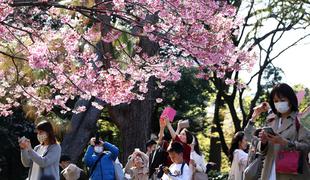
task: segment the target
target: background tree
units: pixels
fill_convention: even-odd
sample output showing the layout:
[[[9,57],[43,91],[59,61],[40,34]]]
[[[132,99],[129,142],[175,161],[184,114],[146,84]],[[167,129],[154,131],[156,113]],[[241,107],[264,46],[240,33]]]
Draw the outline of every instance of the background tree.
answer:
[[[237,66],[243,69],[250,68],[251,62],[250,53],[237,49],[230,38],[231,29],[237,24],[233,21],[234,8],[226,4],[211,0],[205,1],[126,1],[95,1],[91,0],[81,1],[23,1],[1,0],[0,9],[0,42],[1,65],[10,64],[5,70],[1,71],[1,114],[6,116],[13,113],[12,107],[26,104],[35,107],[38,115],[45,115],[51,111],[71,118],[71,128],[63,143],[64,153],[70,154],[75,162],[82,152],[89,139],[103,108],[107,107],[114,123],[120,127],[123,140],[124,157],[135,147],[140,147],[145,141],[149,134],[149,125],[155,98],[153,90],[166,81],[176,81],[180,79],[180,68],[196,67],[202,74],[204,69],[214,72],[221,72],[226,69],[233,69]],[[146,127],[141,136],[139,131],[140,127]],[[140,111],[140,107],[146,107],[145,112]],[[15,100],[22,100],[19,104]]]
[[[308,2],[304,1],[281,1],[277,0],[267,1],[258,1],[250,0],[248,1],[227,1],[238,9],[237,14],[246,14],[244,22],[242,26],[235,30],[237,35],[233,36],[234,43],[241,48],[250,50],[255,49],[258,51],[258,68],[251,76],[244,86],[239,85],[240,72],[236,71],[226,71],[223,79],[220,79],[215,76],[211,79],[215,88],[217,99],[213,118],[216,128],[212,128],[212,133],[218,133],[218,137],[211,139],[210,150],[210,156],[212,160],[219,163],[222,158],[219,150],[219,145],[224,153],[228,156],[228,148],[222,126],[223,119],[219,118],[219,106],[226,107],[229,109],[232,122],[234,126],[235,132],[243,129],[247,123],[253,112],[253,108],[260,102],[266,100],[266,96],[270,88],[281,80],[281,70],[273,65],[273,61],[290,48],[308,37],[310,35],[303,33],[286,47],[280,46],[282,38],[289,32],[301,32],[309,26],[309,15]],[[248,86],[255,87],[254,94],[249,104],[245,100],[247,89]],[[265,28],[268,23],[268,29]],[[226,78],[226,83],[224,82]]]

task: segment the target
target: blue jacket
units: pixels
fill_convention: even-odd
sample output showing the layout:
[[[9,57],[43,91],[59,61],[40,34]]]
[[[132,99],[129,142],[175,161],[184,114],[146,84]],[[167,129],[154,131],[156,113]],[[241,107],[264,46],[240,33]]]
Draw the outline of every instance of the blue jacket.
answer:
[[[115,146],[105,141],[103,147],[109,151],[103,155],[103,156],[97,164],[90,178],[92,180],[114,180],[115,178],[115,173],[114,168],[113,161],[115,161],[118,156],[119,152],[119,149]],[[94,165],[96,161],[100,156],[94,152],[94,147],[92,146],[88,146],[87,150],[84,156],[84,161],[85,165],[91,169]]]

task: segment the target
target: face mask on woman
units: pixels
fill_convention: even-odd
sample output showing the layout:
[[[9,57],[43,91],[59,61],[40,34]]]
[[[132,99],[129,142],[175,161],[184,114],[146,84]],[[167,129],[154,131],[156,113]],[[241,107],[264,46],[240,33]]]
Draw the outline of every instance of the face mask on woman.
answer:
[[[37,137],[38,141],[42,144],[48,137],[46,133],[40,133],[42,134],[37,134]]]
[[[94,150],[96,153],[99,153],[103,152],[103,146],[96,146],[95,145]]]
[[[288,112],[289,110],[289,106],[287,101],[282,101],[284,102],[279,102],[275,103],[275,107],[278,112],[282,114]]]

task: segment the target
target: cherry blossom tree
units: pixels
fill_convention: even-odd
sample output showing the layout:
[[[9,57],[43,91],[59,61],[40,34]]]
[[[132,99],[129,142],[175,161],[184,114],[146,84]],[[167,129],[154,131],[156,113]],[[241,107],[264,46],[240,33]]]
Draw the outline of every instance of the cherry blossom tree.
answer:
[[[138,113],[132,109],[143,108],[153,109],[152,103],[162,101],[152,90],[164,87],[163,83],[167,81],[177,81],[181,78],[180,69],[189,67],[198,69],[197,77],[207,79],[211,77],[224,78],[225,73],[244,69],[248,70],[252,67],[255,58],[252,54],[235,46],[231,38],[239,24],[235,14],[235,8],[222,1],[208,0],[113,0],[101,1],[97,0],[67,1],[32,0],[28,1],[18,0],[0,0],[0,64],[1,70],[0,93],[1,97],[0,110],[1,115],[6,116],[11,114],[14,107],[27,104],[36,108],[38,115],[51,111],[56,107],[60,107],[63,114],[73,111],[72,122],[72,130],[64,140],[67,147],[63,147],[64,151],[73,155],[74,161],[79,156],[90,135],[90,131],[99,117],[102,109],[107,106],[112,117],[123,133],[124,144],[130,144],[130,136],[135,135],[141,146],[147,137],[147,133],[138,135],[130,130],[136,131],[140,127],[148,128],[146,120],[150,119],[151,112]],[[67,101],[79,98],[74,107],[68,106]],[[226,79],[226,82],[242,86],[237,80]],[[139,122],[136,126],[129,126],[130,119]],[[134,144],[124,145],[123,149],[133,148]],[[72,149],[72,142],[79,145]],[[123,160],[127,156],[125,152]]]
[[[231,40],[232,29],[237,25],[234,20],[234,8],[224,3],[220,4],[213,0],[201,1],[157,1],[134,0],[124,1],[120,0],[96,2],[92,1],[73,1],[69,3],[43,0],[39,1],[19,1],[1,0],[1,7],[0,31],[1,35],[1,64],[10,63],[14,65],[2,71],[1,92],[2,97],[6,97],[1,104],[1,115],[8,115],[12,112],[10,107],[19,105],[17,99],[27,99],[27,102],[38,109],[38,113],[49,111],[56,105],[63,108],[62,112],[71,111],[76,113],[86,111],[85,107],[81,106],[74,109],[68,107],[64,104],[68,99],[79,96],[85,99],[96,97],[108,104],[115,105],[123,103],[129,103],[135,99],[143,100],[147,89],[148,80],[153,76],[160,80],[159,84],[166,81],[176,81],[180,79],[179,68],[184,67],[190,67],[195,66],[202,70],[197,76],[207,78],[211,72],[217,72],[217,77],[223,77],[225,71],[249,68],[253,63],[253,58],[249,58],[247,53],[236,48]],[[158,52],[152,56],[147,55],[139,45],[140,38],[146,38],[157,43],[159,47]],[[100,41],[112,44],[112,51],[98,55],[96,44]],[[156,22],[147,20],[147,16],[156,15]],[[100,110],[104,107],[96,103],[91,104]],[[122,36],[127,36],[128,41],[123,41]],[[104,17],[110,17],[109,21],[104,20]],[[132,45],[128,48],[128,42]]]

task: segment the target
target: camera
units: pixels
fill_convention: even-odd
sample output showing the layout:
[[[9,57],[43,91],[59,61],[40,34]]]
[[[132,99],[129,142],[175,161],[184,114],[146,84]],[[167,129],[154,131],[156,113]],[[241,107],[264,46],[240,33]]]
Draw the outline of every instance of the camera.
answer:
[[[165,169],[169,168],[167,167],[162,164],[161,164],[158,169],[157,172],[158,170],[157,174],[157,178],[161,178],[162,177],[164,173],[164,169]]]
[[[95,137],[95,143],[94,141],[95,145],[99,145],[100,144],[99,133],[100,132],[96,132]]]

